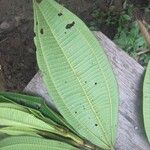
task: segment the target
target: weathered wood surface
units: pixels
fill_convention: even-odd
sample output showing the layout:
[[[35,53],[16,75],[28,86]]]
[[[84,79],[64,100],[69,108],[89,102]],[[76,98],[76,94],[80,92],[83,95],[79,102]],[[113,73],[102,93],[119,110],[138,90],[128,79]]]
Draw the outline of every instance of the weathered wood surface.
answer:
[[[150,150],[150,146],[148,143],[144,130],[143,120],[142,113],[142,86],[144,74],[144,71],[143,67],[139,65],[136,61],[131,58],[105,36],[100,32],[95,33],[98,39],[102,44],[108,56],[111,61],[114,71],[116,75],[119,86],[120,94],[119,118],[119,123],[117,140],[116,147],[117,150]],[[49,97],[45,87],[43,83],[42,76],[38,72],[33,79],[28,85],[25,90],[25,91],[43,96],[49,103],[51,100]]]

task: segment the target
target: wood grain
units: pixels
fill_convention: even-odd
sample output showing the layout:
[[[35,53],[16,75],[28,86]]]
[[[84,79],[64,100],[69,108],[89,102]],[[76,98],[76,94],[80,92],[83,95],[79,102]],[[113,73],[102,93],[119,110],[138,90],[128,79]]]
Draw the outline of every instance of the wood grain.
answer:
[[[138,64],[135,60],[130,57],[104,35],[100,32],[95,32],[95,34],[99,41],[101,43],[105,50],[111,63],[118,82],[120,94],[119,118],[119,123],[117,140],[116,145],[116,150],[150,150],[150,146],[147,140],[144,129],[142,113],[142,86],[144,74],[144,68]],[[26,92],[37,94],[45,98],[47,102],[51,104],[51,98],[49,98],[48,94],[45,87],[43,83],[42,77],[40,73],[37,73],[33,79],[28,85],[25,89]]]

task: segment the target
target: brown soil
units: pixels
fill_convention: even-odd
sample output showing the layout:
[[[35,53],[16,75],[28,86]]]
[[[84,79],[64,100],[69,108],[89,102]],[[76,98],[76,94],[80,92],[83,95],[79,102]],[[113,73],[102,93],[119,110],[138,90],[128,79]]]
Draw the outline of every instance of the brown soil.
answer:
[[[36,66],[35,49],[33,39],[33,28],[32,5],[30,0],[0,0],[0,86],[0,90],[19,91],[23,90],[24,88],[27,84],[32,78],[37,71]]]
[[[33,39],[34,34],[33,33],[33,23],[32,4],[31,0],[0,0],[0,90],[17,91],[21,91],[33,77],[37,71],[36,58],[35,53],[35,49]],[[94,20],[91,14],[95,8],[97,8],[104,12],[108,10],[111,0],[93,0],[95,1],[87,0],[60,0],[61,4],[62,3],[81,18],[83,21],[88,22]],[[105,26],[100,29],[109,37],[114,36],[108,33],[112,33],[116,30],[113,26],[108,27]],[[114,5],[117,11],[121,11],[122,7],[123,0],[114,0]],[[140,5],[147,5],[150,1],[150,0],[131,0],[133,4]]]

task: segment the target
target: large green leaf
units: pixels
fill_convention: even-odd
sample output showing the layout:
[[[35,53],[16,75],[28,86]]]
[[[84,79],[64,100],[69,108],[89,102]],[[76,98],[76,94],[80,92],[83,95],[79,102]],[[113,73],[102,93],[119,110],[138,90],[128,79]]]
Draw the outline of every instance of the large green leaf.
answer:
[[[7,138],[3,140],[0,141],[0,150],[78,150],[78,149],[72,146],[58,141],[50,140],[46,140],[41,138],[25,136],[16,136],[18,137],[13,137]]]
[[[45,83],[47,86],[49,93],[60,112],[64,117],[79,134],[96,145],[105,149],[113,149],[116,137],[117,122],[118,114],[118,90],[116,81],[112,69],[103,49],[93,35],[81,20],[69,11],[57,3],[53,0],[33,0],[34,6],[34,11],[35,25],[34,29],[36,34],[35,41],[37,49],[37,58],[39,67],[42,72]]]
[[[146,133],[149,141],[150,143],[150,62],[149,62],[146,73],[144,81],[143,94],[143,108],[144,122]]]

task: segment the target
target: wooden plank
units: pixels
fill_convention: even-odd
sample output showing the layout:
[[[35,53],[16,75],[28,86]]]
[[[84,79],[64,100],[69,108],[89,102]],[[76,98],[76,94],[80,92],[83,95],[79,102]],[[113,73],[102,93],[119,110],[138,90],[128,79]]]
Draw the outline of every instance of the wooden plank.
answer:
[[[118,81],[120,93],[119,119],[118,136],[117,135],[116,149],[119,150],[150,150],[150,146],[148,143],[144,130],[143,120],[142,113],[142,87],[144,72],[144,68],[138,64],[135,60],[130,57],[118,47],[110,40],[104,35],[100,32],[95,32],[96,35],[98,39],[103,46],[111,62]],[[47,102],[51,102],[51,98],[49,98],[48,94],[45,87],[43,83],[42,77],[40,73],[37,73],[33,79],[28,85],[25,90],[25,91],[36,94],[40,95],[45,98]]]

